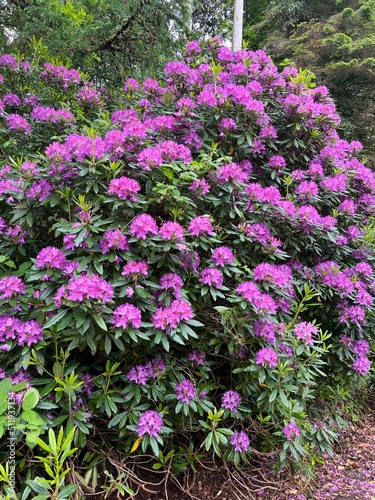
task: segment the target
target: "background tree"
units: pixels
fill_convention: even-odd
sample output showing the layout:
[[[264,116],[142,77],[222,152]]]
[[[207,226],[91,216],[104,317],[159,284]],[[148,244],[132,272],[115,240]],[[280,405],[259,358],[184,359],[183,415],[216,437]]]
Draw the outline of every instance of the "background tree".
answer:
[[[263,1],[251,0],[245,4],[245,21],[244,38],[252,49],[264,48],[277,63],[281,63],[285,59],[289,59],[298,67],[310,69],[317,76],[317,84],[328,86],[342,118],[341,133],[349,139],[358,138],[365,146],[365,151],[371,163],[375,163],[375,144],[373,138],[375,134],[375,60],[374,56],[375,36],[375,0],[356,0],[328,1],[324,0],[270,1],[266,10]],[[252,9],[259,14],[256,21],[248,17]]]
[[[42,39],[52,57],[58,57],[61,61],[79,68],[85,72],[99,84],[114,84],[122,82],[130,73],[135,76],[139,74],[152,75],[160,68],[177,52],[185,38],[186,5],[176,2],[161,0],[114,0],[110,2],[103,0],[68,0],[64,2],[57,0],[0,0],[2,11],[0,28],[2,44],[7,39],[9,43],[7,50],[19,50],[26,53],[31,38]]]
[[[192,18],[192,35],[196,38],[202,38],[205,36],[219,36],[223,38],[230,38],[233,21],[233,0],[227,0],[223,1],[219,0],[209,0],[207,1],[193,1]]]

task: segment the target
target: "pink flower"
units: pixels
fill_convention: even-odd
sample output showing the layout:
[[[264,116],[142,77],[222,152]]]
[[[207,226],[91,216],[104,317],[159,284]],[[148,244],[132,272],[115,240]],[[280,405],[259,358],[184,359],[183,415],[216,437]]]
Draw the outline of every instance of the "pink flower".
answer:
[[[155,411],[151,410],[146,410],[140,417],[137,426],[137,433],[139,438],[147,434],[151,437],[157,437],[161,430],[163,424],[163,420],[159,413]]]
[[[145,240],[149,234],[158,235],[158,228],[154,218],[147,214],[142,214],[137,216],[133,220],[130,225],[130,231],[129,229],[130,234],[138,239],[142,239]]]
[[[210,190],[210,186],[208,182],[203,178],[202,179],[195,181],[193,181],[189,187],[189,190],[194,192],[202,196],[206,195]]]
[[[163,163],[162,153],[154,147],[148,147],[143,150],[137,154],[137,163],[141,166],[146,170],[150,170],[159,166]]]
[[[141,310],[137,307],[131,304],[127,303],[117,307],[114,311],[114,318],[112,322],[116,328],[120,328],[127,329],[129,324],[130,323],[133,328],[140,328],[141,324]]]
[[[137,91],[139,88],[139,84],[137,80],[133,78],[129,78],[125,81],[124,86],[124,91],[127,92]]]
[[[244,453],[248,451],[250,445],[250,441],[249,438],[245,432],[241,431],[239,432],[235,432],[232,436],[231,435],[229,440],[231,445],[233,446],[235,452]]]
[[[162,239],[172,241],[174,240],[181,241],[184,239],[184,230],[182,226],[178,223],[177,222],[167,221],[168,222],[164,222],[160,228],[159,233],[162,238]]]
[[[300,430],[297,425],[291,422],[285,426],[284,427],[282,431],[284,436],[288,441],[292,441],[297,437],[300,435]]]
[[[312,345],[313,343],[313,336],[317,335],[318,331],[316,326],[311,323],[307,322],[302,322],[295,325],[294,332],[297,338],[301,340],[307,345]]]
[[[180,290],[182,287],[184,283],[181,277],[176,273],[168,273],[161,276],[161,277],[159,281],[160,288],[163,290],[169,290],[169,289],[175,292],[175,294],[176,298],[180,298],[181,296]]]
[[[220,246],[213,250],[212,255],[212,262],[216,265],[220,267],[223,267],[228,264],[228,265],[232,264],[234,260],[234,256],[230,248],[229,248],[225,246]]]
[[[123,268],[123,270],[122,275],[126,276],[130,276],[134,279],[137,278],[142,275],[147,277],[149,265],[144,261],[128,261]]]
[[[221,399],[221,407],[227,409],[228,409],[234,412],[237,412],[242,400],[240,395],[237,391],[231,390],[229,390],[224,393]]]
[[[7,125],[10,130],[14,130],[18,132],[23,132],[30,133],[31,131],[31,126],[29,122],[22,116],[18,114],[12,113],[6,117],[6,121]]]
[[[352,369],[359,373],[362,377],[363,376],[367,375],[371,367],[371,363],[369,359],[365,356],[360,356],[353,362],[352,367]]]
[[[129,250],[129,244],[127,239],[124,233],[119,229],[107,230],[103,235],[103,239],[98,242],[100,246],[103,254],[107,253],[111,250],[120,250],[125,251]]]
[[[117,195],[120,199],[129,200],[133,202],[137,201],[136,192],[140,191],[141,187],[137,181],[133,179],[124,176],[122,177],[111,180],[108,189],[108,194],[113,195]]]
[[[46,247],[39,252],[36,258],[35,266],[38,268],[52,268],[62,270],[66,267],[67,263],[66,257],[64,253],[60,250],[58,248],[49,246],[50,247]]]
[[[26,287],[23,281],[19,278],[15,276],[4,276],[0,281],[0,293],[2,292],[0,299],[11,298],[17,295],[22,295],[26,293]]]
[[[177,396],[176,398],[177,400],[183,402],[181,403],[189,404],[192,400],[196,399],[197,395],[196,389],[194,385],[191,381],[187,379],[183,379],[180,383],[176,385],[175,392]]]
[[[190,221],[188,229],[190,234],[197,237],[203,234],[211,236],[213,233],[213,227],[210,221],[210,219],[208,215],[204,215],[206,216],[198,216],[193,219]]]
[[[278,364],[278,355],[276,351],[274,349],[266,347],[259,350],[256,355],[256,363],[262,365],[263,367],[267,367],[276,368]]]
[[[95,299],[104,303],[111,302],[114,295],[114,291],[110,283],[96,275],[90,276],[81,276],[70,281],[66,287],[63,287],[57,291],[57,297],[59,300],[63,297],[70,301],[77,302],[82,302],[86,300]]]
[[[202,270],[201,275],[199,279],[199,282],[205,285],[211,286],[219,290],[222,286],[223,280],[223,275],[221,271],[215,268],[207,268]]]
[[[191,306],[189,302],[180,299],[176,299],[171,303],[170,307],[162,308],[158,308],[153,315],[151,320],[155,328],[168,331],[168,332],[172,329],[176,329],[182,320],[188,321],[193,318],[194,314]]]
[[[240,183],[244,183],[248,181],[249,177],[248,173],[243,170],[240,166],[235,163],[231,163],[222,166],[218,168],[217,172],[217,176],[220,182],[223,183],[233,182]]]

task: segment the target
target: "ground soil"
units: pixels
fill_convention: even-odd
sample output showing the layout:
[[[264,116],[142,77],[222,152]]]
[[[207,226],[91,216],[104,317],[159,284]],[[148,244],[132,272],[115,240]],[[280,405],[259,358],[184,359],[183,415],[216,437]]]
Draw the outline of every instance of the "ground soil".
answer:
[[[325,456],[324,463],[318,466],[315,471],[316,478],[309,482],[300,476],[292,477],[285,473],[276,478],[271,473],[271,464],[266,463],[262,468],[256,467],[252,470],[248,470],[245,475],[240,476],[237,472],[224,467],[202,469],[196,474],[188,476],[180,487],[172,482],[160,485],[160,477],[156,474],[147,476],[147,489],[156,493],[148,492],[140,488],[135,497],[123,496],[113,493],[107,496],[107,500],[135,498],[137,500],[308,500],[375,500],[375,404],[367,407],[359,423],[352,424],[341,434],[340,441],[333,457]],[[86,500],[104,500],[104,495],[87,495]]]

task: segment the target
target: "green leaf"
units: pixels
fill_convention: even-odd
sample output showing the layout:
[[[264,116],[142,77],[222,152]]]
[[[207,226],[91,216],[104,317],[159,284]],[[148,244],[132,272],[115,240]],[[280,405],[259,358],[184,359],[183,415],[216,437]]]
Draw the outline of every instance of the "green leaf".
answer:
[[[27,422],[32,422],[36,420],[39,420],[38,414],[35,411],[31,410],[27,410],[22,413],[22,418]]]
[[[70,484],[62,488],[58,494],[57,499],[60,500],[64,500],[70,498],[73,493],[78,489],[79,485],[77,484]]]
[[[286,396],[285,392],[281,389],[279,391],[279,396],[280,400],[282,403],[286,408],[290,408],[291,405]]]
[[[35,480],[29,480],[27,483],[31,488],[34,491],[39,494],[46,495],[48,499],[49,497],[49,492],[50,486],[48,485],[44,485],[40,483],[43,480],[40,478],[35,478]]]
[[[60,311],[46,322],[43,326],[43,329],[47,329],[59,322],[67,313],[69,311],[65,309],[64,311],[64,309]]]
[[[61,451],[63,451],[70,446],[70,445],[73,440],[76,429],[76,427],[73,427],[70,431],[63,443],[61,449]]]
[[[8,395],[6,394],[0,393],[0,415],[4,414],[8,409]]]
[[[35,439],[35,437],[38,437],[38,434],[30,432],[29,431],[26,435],[26,442],[27,444],[31,449],[35,447],[37,443]]]
[[[60,378],[63,376],[63,368],[61,363],[57,361],[56,361],[53,366],[52,371],[55,377]]]
[[[7,394],[11,391],[12,387],[12,383],[10,379],[8,378],[4,378],[0,383],[0,394],[3,393]]]
[[[206,437],[204,441],[204,443],[206,451],[209,451],[212,445],[213,436],[213,432],[210,432]]]
[[[158,443],[155,438],[150,438],[150,445],[153,452],[157,458],[159,455],[159,447]]]
[[[94,312],[93,317],[95,321],[98,325],[101,328],[105,331],[108,331],[107,326],[103,318],[97,314],[95,313]]]
[[[54,432],[53,429],[49,429],[48,433],[49,445],[52,451],[53,455],[55,455],[56,456],[58,452],[57,448],[56,437]]]
[[[28,411],[26,410],[30,410],[36,406],[39,401],[40,397],[39,396],[39,391],[35,388],[29,388],[26,393],[22,402],[22,409]]]
[[[276,387],[271,393],[269,397],[269,401],[270,403],[274,401],[276,398],[278,394],[278,390]]]

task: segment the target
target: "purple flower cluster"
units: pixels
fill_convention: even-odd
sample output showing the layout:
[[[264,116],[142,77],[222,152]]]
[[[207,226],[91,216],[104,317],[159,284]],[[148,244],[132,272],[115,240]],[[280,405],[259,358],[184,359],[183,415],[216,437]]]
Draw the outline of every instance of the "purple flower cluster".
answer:
[[[115,229],[111,230],[107,230],[103,235],[103,239],[99,241],[99,244],[103,254],[109,253],[112,249],[114,251],[118,250],[125,251],[129,250],[129,244],[126,235],[119,229]]]
[[[93,82],[84,82],[84,85],[77,94],[77,98],[80,103],[84,106],[101,106],[102,104],[101,98],[102,98],[101,92],[95,88]]]
[[[43,122],[51,122],[49,123],[64,122],[73,123],[76,121],[74,115],[69,110],[65,109],[56,109],[53,107],[35,106],[31,112],[30,116],[36,121]]]
[[[141,310],[137,307],[131,304],[127,303],[119,306],[115,309],[113,313],[114,317],[112,322],[116,328],[122,328],[126,330],[130,324],[132,328],[140,328],[142,320],[141,319]]]
[[[151,410],[146,410],[140,417],[136,429],[139,438],[146,434],[151,437],[157,437],[159,434],[163,425],[163,420],[159,413],[155,411]]]
[[[292,441],[301,434],[300,430],[298,426],[292,422],[291,422],[284,426],[282,432],[284,436],[288,441]]]
[[[234,260],[234,256],[230,248],[229,248],[225,246],[221,246],[216,248],[215,248],[212,253],[212,261],[215,265],[219,267],[223,267],[226,265],[230,265],[232,264]]]
[[[190,362],[194,363],[198,366],[202,366],[205,364],[206,360],[206,354],[195,349],[194,349],[188,354],[188,358]]]
[[[22,280],[16,276],[6,276],[0,280],[0,300],[4,299],[8,299],[14,297],[18,295],[22,295],[26,293],[26,286]]]
[[[248,181],[249,177],[248,173],[243,170],[240,166],[234,163],[229,163],[231,164],[224,165],[220,167],[217,172],[217,178],[220,183],[226,183],[230,182],[237,183],[244,183]]]
[[[44,70],[41,74],[41,79],[47,82],[52,82],[56,83],[60,86],[65,90],[70,86],[80,83],[81,78],[79,72],[74,69],[68,69],[63,66],[56,66],[50,62],[44,63]]]
[[[264,367],[276,368],[278,364],[278,356],[277,352],[273,349],[268,347],[260,349],[257,353],[255,360],[257,364],[259,364],[263,366]]]
[[[163,223],[159,230],[159,235],[160,235],[162,239],[170,241],[175,241],[173,240],[182,241],[184,238],[184,229],[179,223],[170,221],[168,221]]]
[[[123,268],[122,275],[125,276],[131,277],[132,279],[137,280],[142,276],[147,276],[149,268],[148,264],[144,261],[128,261],[124,266]]]
[[[231,390],[229,390],[224,393],[221,399],[221,407],[227,409],[228,409],[234,412],[237,412],[242,400],[240,395],[237,391]]]
[[[293,295],[292,272],[290,268],[286,265],[277,265],[266,263],[262,263],[257,265],[254,269],[254,281],[261,281],[270,283],[280,288],[286,289],[289,293],[289,294]]]
[[[15,317],[8,315],[0,316],[0,342],[2,343],[1,350],[11,350],[8,341],[14,340],[19,346],[29,346],[38,342],[38,341],[43,339],[44,334],[41,326],[36,320],[31,320],[24,322]]]
[[[2,99],[3,103],[8,106],[19,106],[21,105],[21,101],[20,97],[16,94],[10,93],[5,93],[7,94],[3,94]]]
[[[313,345],[313,336],[317,335],[318,331],[316,326],[311,323],[307,322],[303,322],[296,324],[294,328],[294,333],[296,337],[300,340],[302,340],[304,344],[309,345]]]
[[[133,382],[139,385],[146,385],[150,378],[156,378],[162,374],[165,370],[165,361],[155,358],[144,365],[136,365],[135,367],[131,368],[127,375],[127,379],[131,382]]]
[[[15,113],[10,113],[6,118],[6,122],[9,129],[9,130],[13,130],[17,132],[26,133],[30,133],[31,131],[31,126],[27,119],[20,115]]]
[[[345,337],[340,339],[342,343],[352,348],[353,351],[356,358],[352,365],[352,369],[358,373],[362,376],[366,376],[371,368],[371,363],[367,356],[370,351],[370,346],[368,342],[364,340],[358,340],[353,342],[349,337]]]
[[[200,283],[219,289],[222,287],[223,281],[223,275],[221,271],[215,268],[206,268],[201,271],[201,274],[199,280]]]
[[[198,237],[202,235],[206,235],[213,236],[213,228],[212,224],[208,215],[203,216],[198,216],[191,220],[189,224],[188,230],[191,235]]]
[[[193,318],[194,314],[193,310],[189,302],[179,299],[177,299],[172,301],[171,305],[168,307],[161,307],[156,310],[151,319],[154,327],[165,331],[168,333],[172,330],[176,329],[182,321],[188,321]]]
[[[183,286],[184,283],[182,279],[179,274],[175,273],[167,273],[162,276],[159,281],[160,288],[163,290],[171,290],[176,299],[178,299],[182,297],[181,293],[180,291]]]
[[[271,344],[275,343],[278,326],[277,324],[269,321],[260,320],[256,320],[254,323],[254,335],[265,340]]]
[[[249,438],[245,432],[241,431],[239,432],[234,432],[232,436],[230,436],[230,440],[229,438],[230,443],[233,447],[235,452],[244,453],[245,453],[249,450],[250,442]]]
[[[274,300],[269,294],[260,292],[256,284],[251,282],[243,282],[236,288],[236,293],[240,295],[245,299],[257,310],[260,315],[263,315],[267,313],[273,314],[276,312],[277,306]]]
[[[84,394],[90,396],[93,392],[94,387],[95,389],[95,383],[93,377],[88,373],[86,373],[81,375],[81,380],[83,381],[83,385],[81,387],[83,395]]]
[[[197,395],[196,387],[195,386],[191,381],[187,379],[183,379],[180,383],[177,384],[175,388],[176,398],[179,401],[183,403],[188,404],[192,401],[196,399]]]
[[[110,181],[108,189],[108,194],[115,195],[124,200],[129,200],[133,202],[137,201],[136,193],[142,188],[137,181],[133,179],[123,176],[124,177],[117,178]]]
[[[158,228],[156,223],[153,217],[149,215],[144,213],[139,215],[134,218],[130,225],[129,231],[132,236],[138,238],[136,239],[141,239],[145,240],[148,235],[158,235]]]
[[[67,265],[66,257],[64,253],[56,247],[48,246],[41,250],[38,254],[36,258],[35,265],[38,268],[56,269],[60,270],[64,270]]]
[[[17,71],[18,67],[18,63],[14,56],[10,54],[4,54],[0,56],[0,68],[6,68],[10,69],[14,71]]]
[[[111,302],[114,295],[114,291],[110,283],[96,275],[89,276],[85,275],[73,279],[65,286],[60,287],[57,292],[54,299],[56,306],[60,307],[63,300],[75,302],[81,302],[93,299],[103,303]]]

